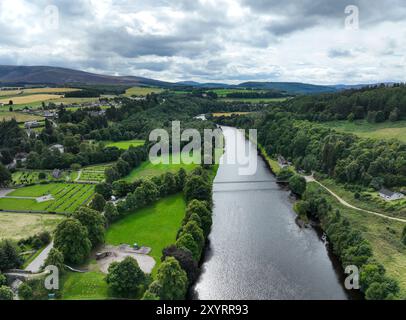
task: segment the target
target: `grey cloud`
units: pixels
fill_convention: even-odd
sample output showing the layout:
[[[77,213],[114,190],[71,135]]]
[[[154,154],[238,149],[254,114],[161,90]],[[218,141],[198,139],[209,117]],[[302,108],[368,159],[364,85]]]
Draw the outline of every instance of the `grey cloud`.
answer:
[[[328,53],[328,56],[331,58],[350,57],[353,55],[351,51],[347,49],[340,49],[336,48],[334,49],[330,49]]]

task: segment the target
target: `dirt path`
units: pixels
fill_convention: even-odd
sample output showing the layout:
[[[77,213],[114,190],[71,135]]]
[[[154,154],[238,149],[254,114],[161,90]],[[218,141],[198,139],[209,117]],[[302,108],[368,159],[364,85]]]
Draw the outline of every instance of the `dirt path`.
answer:
[[[315,182],[325,189],[327,191],[332,195],[343,205],[349,208],[371,214],[387,219],[400,222],[406,223],[406,219],[396,218],[397,217],[392,217],[376,212],[371,211],[356,207],[350,204],[343,199],[331,190],[318,181],[312,176],[305,176],[306,181],[309,182]]]
[[[82,173],[82,170],[79,170],[78,175],[75,180],[75,182],[79,181]]]

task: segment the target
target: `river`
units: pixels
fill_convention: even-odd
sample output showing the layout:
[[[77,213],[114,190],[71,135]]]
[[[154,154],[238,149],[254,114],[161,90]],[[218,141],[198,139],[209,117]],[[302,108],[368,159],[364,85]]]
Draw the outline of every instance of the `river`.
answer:
[[[295,221],[296,215],[293,209],[293,200],[290,196],[290,192],[277,184],[266,164],[258,154],[255,145],[245,139],[244,134],[234,128],[223,127],[226,147],[224,157],[231,152],[235,152],[236,146],[245,146],[249,152],[249,161],[257,161],[256,174],[244,176],[239,174],[240,164],[226,163],[221,164],[214,182],[213,193],[214,206],[213,213],[213,225],[200,277],[191,291],[193,299],[277,299],[349,299],[349,295],[343,287],[342,271],[328,249],[319,232],[313,228],[301,228]]]

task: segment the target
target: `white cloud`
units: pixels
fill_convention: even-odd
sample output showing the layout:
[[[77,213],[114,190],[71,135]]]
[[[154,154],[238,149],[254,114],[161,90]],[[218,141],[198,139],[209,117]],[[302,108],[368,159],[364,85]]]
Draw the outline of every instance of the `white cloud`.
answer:
[[[182,80],[235,82],[251,80],[276,81],[296,81],[332,84],[404,80],[405,69],[406,23],[403,18],[406,11],[406,4],[400,0],[389,0],[384,3],[378,0],[354,0],[360,11],[360,31],[349,31],[344,29],[345,5],[335,0],[276,1],[272,0],[202,0],[198,1],[182,0],[133,1],[115,0],[54,0],[1,0],[0,8],[0,64],[56,65],[109,74],[136,75],[171,81]],[[59,28],[55,30],[48,27],[45,8],[52,3],[59,9]]]

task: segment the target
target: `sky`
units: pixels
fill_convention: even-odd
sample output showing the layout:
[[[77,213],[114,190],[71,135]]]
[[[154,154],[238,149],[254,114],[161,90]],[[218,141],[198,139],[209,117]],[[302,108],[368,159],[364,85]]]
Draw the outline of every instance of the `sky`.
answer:
[[[217,82],[236,83],[248,81],[290,81],[320,84],[349,84],[394,81],[405,81],[406,69],[406,0],[400,0],[229,0],[69,0],[0,0],[0,64],[15,65],[45,65],[65,67],[103,74],[140,76],[167,81],[184,81]]]

